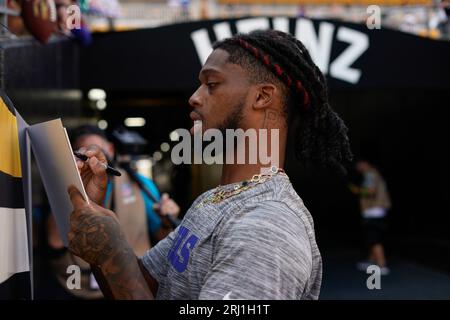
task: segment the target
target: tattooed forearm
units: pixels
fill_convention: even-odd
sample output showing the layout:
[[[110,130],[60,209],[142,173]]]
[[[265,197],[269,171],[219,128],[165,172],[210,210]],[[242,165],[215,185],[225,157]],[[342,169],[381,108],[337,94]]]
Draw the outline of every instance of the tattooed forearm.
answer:
[[[102,269],[103,274],[113,294],[115,299],[153,299],[153,296],[142,273],[135,255],[130,248],[123,248],[121,251],[117,251],[110,261],[103,266]]]
[[[73,253],[81,257],[89,263],[100,266],[110,257],[114,250],[120,243],[121,232],[119,227],[112,217],[93,215],[87,211],[87,208],[84,213],[82,210],[76,222],[72,227],[75,231],[75,235],[70,244],[70,248]]]
[[[75,254],[79,256],[89,263],[97,267],[101,272],[110,292],[115,299],[152,299],[153,296],[142,273],[137,261],[135,254],[127,242],[124,235],[121,230],[117,220],[110,214],[98,214],[90,207],[86,207],[76,212],[76,219],[73,218],[69,249]]]

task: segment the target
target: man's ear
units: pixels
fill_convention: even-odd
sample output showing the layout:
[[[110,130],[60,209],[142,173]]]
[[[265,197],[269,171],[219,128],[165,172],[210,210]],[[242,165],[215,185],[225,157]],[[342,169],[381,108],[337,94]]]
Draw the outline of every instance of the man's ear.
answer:
[[[257,110],[260,110],[268,108],[272,106],[274,102],[277,89],[275,85],[269,83],[265,83],[265,84],[258,85],[257,89],[255,95],[256,93],[255,99],[253,104],[253,108]]]

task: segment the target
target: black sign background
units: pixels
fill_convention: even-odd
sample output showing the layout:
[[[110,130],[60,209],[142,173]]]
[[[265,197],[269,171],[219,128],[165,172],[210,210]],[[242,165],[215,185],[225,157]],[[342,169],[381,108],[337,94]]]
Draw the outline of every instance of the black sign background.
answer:
[[[230,23],[232,32],[236,32],[235,20],[215,20],[183,23],[156,28],[114,33],[99,34],[95,36],[94,44],[82,53],[82,88],[100,87],[109,90],[127,90],[184,91],[192,91],[197,83],[197,75],[201,65],[190,36],[192,32],[204,28],[208,30],[211,42],[215,40],[213,29],[214,24],[225,21]],[[350,44],[336,40],[336,31],[343,26],[367,34],[369,38],[369,47],[351,66],[362,71],[362,76],[357,84],[353,84],[329,77],[330,88],[358,87],[363,88],[450,88],[449,74],[450,68],[450,42],[429,39],[388,29],[370,30],[364,25],[360,25],[333,21],[328,21],[335,25],[330,62],[340,55]],[[289,19],[291,33],[295,28],[296,19]],[[319,24],[325,20],[312,20],[317,32]],[[273,20],[269,18],[271,25]]]

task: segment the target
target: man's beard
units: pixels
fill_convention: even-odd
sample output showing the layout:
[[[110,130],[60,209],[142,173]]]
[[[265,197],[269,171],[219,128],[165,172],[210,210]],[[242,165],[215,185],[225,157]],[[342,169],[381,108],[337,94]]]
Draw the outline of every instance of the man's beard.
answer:
[[[239,128],[240,128],[242,119],[243,119],[243,111],[245,103],[245,96],[243,96],[235,105],[231,107],[232,111],[231,112],[228,116],[222,123],[217,126],[217,129],[219,129],[224,137],[226,136],[226,129],[231,129],[235,130]]]
[[[245,96],[242,96],[238,101],[238,102],[231,107],[231,111],[226,119],[217,127],[220,131],[225,140],[226,140],[227,135],[225,130],[229,129],[235,130],[240,128],[243,118],[243,113],[245,102]],[[224,141],[227,147],[224,146],[222,155],[224,163],[226,162],[226,156],[227,152],[228,142]],[[233,141],[233,146],[235,146],[236,140]]]

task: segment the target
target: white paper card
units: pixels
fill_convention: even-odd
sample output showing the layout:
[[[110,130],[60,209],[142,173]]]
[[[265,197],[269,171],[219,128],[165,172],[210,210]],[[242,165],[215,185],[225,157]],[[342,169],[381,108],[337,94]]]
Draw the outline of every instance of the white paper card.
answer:
[[[69,246],[67,236],[70,229],[70,218],[73,208],[69,195],[67,191],[70,185],[73,185],[79,189],[86,201],[88,200],[76,163],[67,133],[60,119],[50,121],[41,123],[35,125],[29,126],[27,130],[30,138],[32,148],[48,199],[61,237],[65,246]]]

